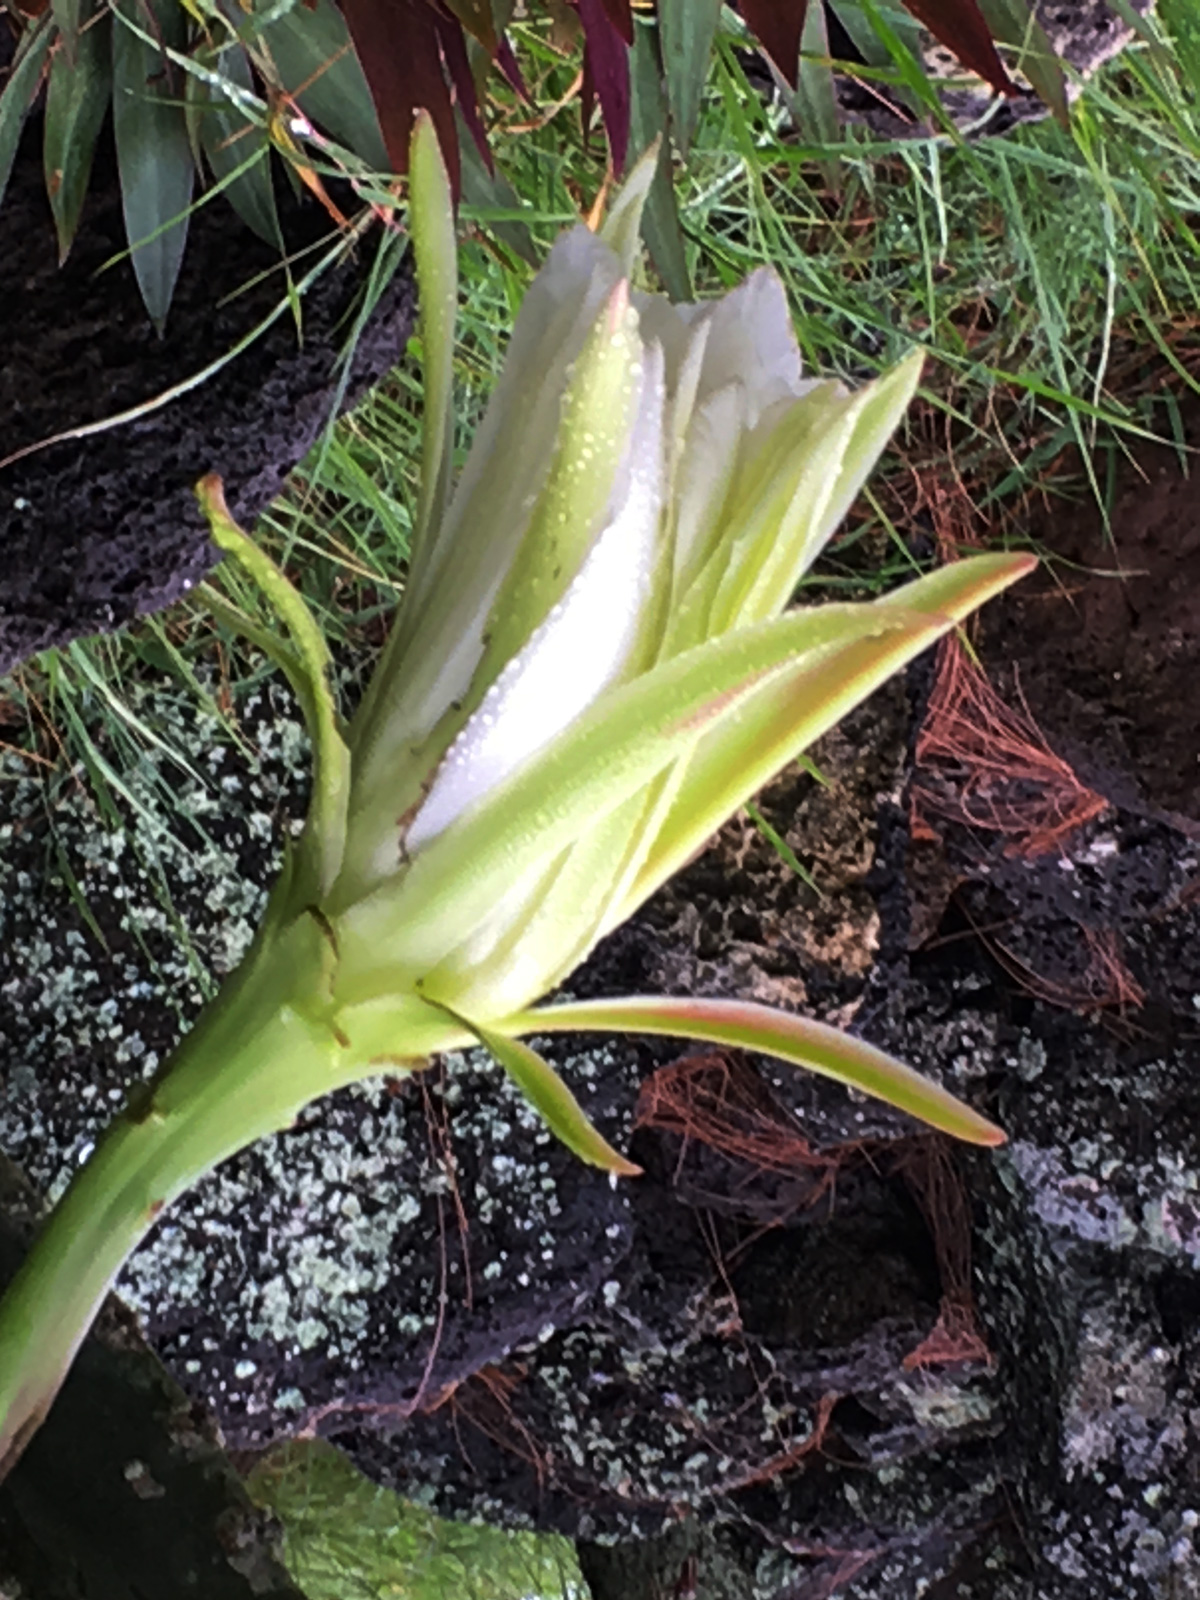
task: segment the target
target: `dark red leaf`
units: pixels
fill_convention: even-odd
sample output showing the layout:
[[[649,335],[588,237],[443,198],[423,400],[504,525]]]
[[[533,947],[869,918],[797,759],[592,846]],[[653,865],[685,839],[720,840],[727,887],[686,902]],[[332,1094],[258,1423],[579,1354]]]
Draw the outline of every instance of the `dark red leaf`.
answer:
[[[631,102],[628,45],[608,15],[605,0],[575,0],[585,35],[584,71],[586,88],[593,89],[598,100],[607,133],[613,169],[618,175],[623,169],[628,148]],[[590,107],[585,100],[585,116]]]
[[[583,147],[586,152],[590,149],[590,131],[596,100],[595,86],[585,51],[581,76],[580,93],[580,110]]]
[[[634,24],[631,4],[631,0],[603,0],[604,9],[614,27],[627,45],[632,45],[634,38]]]
[[[475,80],[472,73],[462,27],[456,18],[435,12],[435,23],[445,65],[452,85],[459,110],[489,172],[494,174],[495,166],[479,110]]]
[[[372,95],[391,162],[398,173],[406,171],[414,117],[417,109],[427,109],[434,123],[455,195],[459,194],[460,176],[459,156],[452,101],[445,74],[437,18],[428,0],[342,0],[347,22]]]
[[[518,61],[508,37],[503,35],[499,38],[496,56],[496,64],[514,90],[526,102],[532,105],[532,98],[524,81]]]
[[[904,0],[907,9],[942,43],[948,48],[967,69],[983,79],[998,93],[1012,96],[1020,92],[1007,73],[997,51],[991,30],[975,0]]]
[[[809,0],[740,0],[740,10],[748,27],[788,83],[795,87],[798,81],[800,43]]]

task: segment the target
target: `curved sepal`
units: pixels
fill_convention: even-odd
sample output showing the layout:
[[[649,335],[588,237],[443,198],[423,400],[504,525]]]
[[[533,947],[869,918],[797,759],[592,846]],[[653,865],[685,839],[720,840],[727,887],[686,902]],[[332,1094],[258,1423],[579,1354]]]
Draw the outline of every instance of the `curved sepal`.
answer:
[[[560,1004],[525,1012],[494,1025],[506,1034],[581,1032],[670,1035],[704,1041],[767,1055],[831,1078],[869,1094],[946,1133],[970,1143],[994,1147],[1006,1142],[1005,1132],[942,1088],[876,1047],[823,1023],[754,1003],[720,999],[640,996]]]
[[[226,507],[222,480],[212,473],[200,481],[195,489],[215,544],[234,558],[283,621],[293,641],[294,651],[271,651],[288,673],[303,710],[313,748],[314,780],[306,832],[316,856],[316,893],[324,894],[335,881],[343,860],[350,784],[350,755],[342,733],[330,679],[332,661],[325,638],[303,599],[276,563],[237,526]],[[223,617],[237,627],[240,614],[234,607],[223,608]],[[262,643],[258,629],[248,635],[257,643]]]
[[[453,449],[453,361],[458,282],[454,206],[450,180],[432,117],[422,110],[415,119],[409,159],[410,204],[409,219],[420,289],[418,309],[422,354],[423,413],[421,489],[413,542],[413,563],[422,561],[431,528],[440,522],[448,497]]]
[[[590,1121],[569,1088],[545,1059],[521,1039],[510,1037],[456,1016],[495,1058],[556,1137],[581,1160],[612,1174],[627,1177],[641,1176],[642,1169],[625,1158],[608,1143]]]

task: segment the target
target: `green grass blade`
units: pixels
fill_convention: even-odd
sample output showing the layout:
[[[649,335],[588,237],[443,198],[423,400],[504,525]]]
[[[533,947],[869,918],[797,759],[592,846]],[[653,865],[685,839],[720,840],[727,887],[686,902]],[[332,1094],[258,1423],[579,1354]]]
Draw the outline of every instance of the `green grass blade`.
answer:
[[[1044,30],[1024,0],[978,0],[979,7],[998,41],[1016,51],[1015,70],[1023,74],[1063,128],[1070,130],[1070,114],[1062,65]]]
[[[841,129],[831,59],[825,10],[822,5],[810,5],[806,15],[801,40],[801,54],[795,91],[788,95],[793,116],[803,137],[815,145],[836,146],[841,140]],[[836,156],[827,156],[820,161],[821,170],[830,189],[836,193],[842,188],[842,164]]]
[[[687,156],[699,119],[701,102],[708,79],[712,47],[721,15],[722,0],[659,0],[657,15],[667,95],[674,139],[681,154]]]

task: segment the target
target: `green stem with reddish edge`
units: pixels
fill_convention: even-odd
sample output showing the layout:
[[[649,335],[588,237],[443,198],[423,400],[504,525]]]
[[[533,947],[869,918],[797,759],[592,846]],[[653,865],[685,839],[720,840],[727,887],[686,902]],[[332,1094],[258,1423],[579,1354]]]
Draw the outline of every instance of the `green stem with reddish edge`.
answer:
[[[119,1270],[167,1205],[218,1164],[258,1139],[289,1127],[306,1103],[381,1068],[350,1048],[323,1008],[325,936],[314,918],[304,914],[271,934],[226,985],[154,1080],[138,1085],[44,1224],[0,1305],[0,1479],[12,1467],[46,1414],[78,1349]],[[405,1026],[405,1008],[398,1002],[396,1043],[409,1065],[431,1053],[469,1041],[470,1037],[414,996]]]
[[[514,1036],[574,1032],[669,1035],[720,1044],[781,1059],[872,1094],[945,1133],[972,1143],[995,1147],[1006,1142],[1005,1132],[936,1084],[870,1044],[817,1021],[748,1002],[720,999],[639,996],[567,1003],[525,1011],[492,1025],[494,1032]]]

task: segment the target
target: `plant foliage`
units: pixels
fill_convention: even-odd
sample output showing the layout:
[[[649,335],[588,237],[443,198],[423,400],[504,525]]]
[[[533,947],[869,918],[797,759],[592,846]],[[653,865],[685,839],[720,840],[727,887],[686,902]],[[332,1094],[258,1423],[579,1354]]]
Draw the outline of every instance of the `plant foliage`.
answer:
[[[63,0],[34,17],[13,13],[21,32],[0,98],[0,198],[7,183],[22,123],[45,84],[44,164],[61,259],[67,258],[78,228],[97,142],[111,106],[129,251],[147,311],[162,330],[184,251],[196,178],[217,186],[250,229],[282,249],[270,151],[341,220],[324,180],[341,175],[378,206],[393,202],[378,179],[405,171],[414,112],[425,108],[433,119],[456,192],[493,172],[484,116],[488,74],[495,71],[526,92],[510,38],[512,0],[340,0],[244,0]],[[570,19],[580,57],[580,97],[585,123],[598,105],[615,173],[657,137],[687,155],[721,17],[720,0],[659,0],[654,22],[625,0],[540,0],[532,9]],[[1017,53],[1022,70],[1055,111],[1065,117],[1061,72],[1025,0],[905,0],[906,13],[874,0],[828,0],[868,67],[886,65],[899,50],[911,61],[917,21],[1000,95],[1015,89],[997,44]],[[799,117],[824,138],[836,123],[823,8],[803,0],[741,0],[741,16]],[[650,250],[676,298],[686,295],[674,202],[665,176],[645,215]]]

